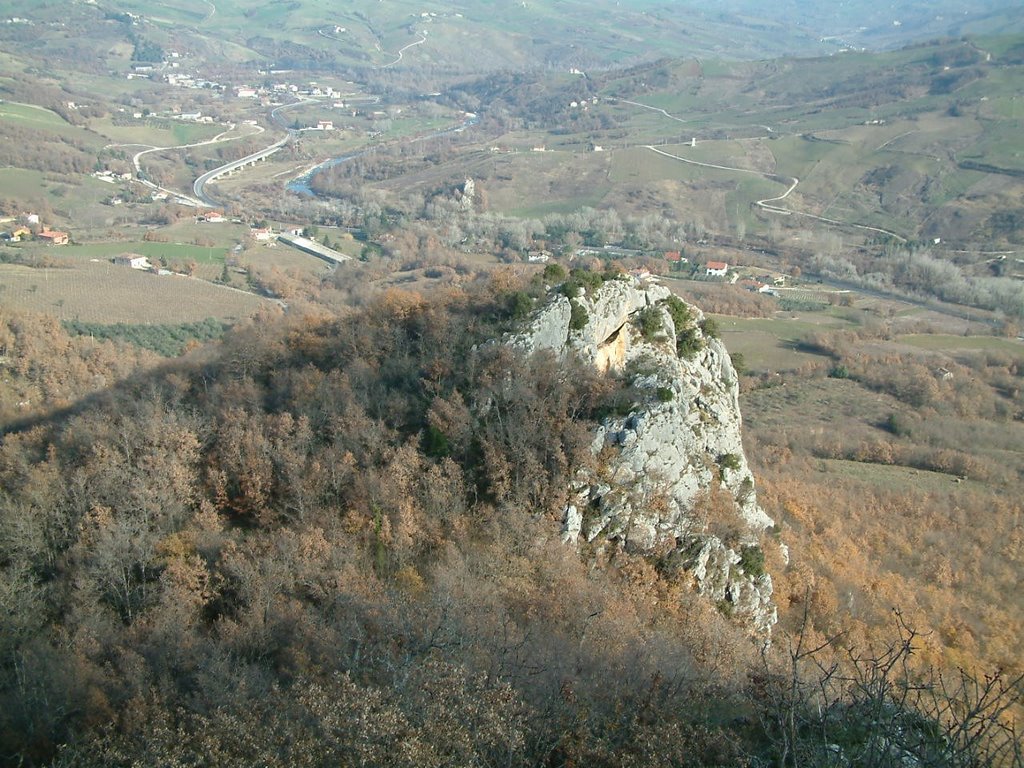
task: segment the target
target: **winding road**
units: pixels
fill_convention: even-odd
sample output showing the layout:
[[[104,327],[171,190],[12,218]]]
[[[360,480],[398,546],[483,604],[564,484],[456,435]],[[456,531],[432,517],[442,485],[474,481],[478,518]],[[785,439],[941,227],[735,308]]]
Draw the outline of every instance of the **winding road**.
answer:
[[[163,187],[145,178],[140,159],[145,155],[156,152],[184,150],[224,142],[237,140],[262,133],[265,129],[258,125],[254,126],[255,130],[249,133],[237,136],[228,137],[227,134],[231,133],[237,126],[233,123],[226,123],[226,130],[209,140],[180,145],[165,147],[139,143],[115,143],[106,145],[103,149],[111,149],[119,147],[145,147],[132,157],[132,163],[138,178],[145,186],[165,193],[186,204],[196,207],[203,207],[207,205],[199,196],[193,197],[174,190]]]
[[[193,199],[202,207],[216,207],[220,205],[217,201],[206,193],[206,185],[221,176],[230,173],[243,167],[261,161],[275,153],[291,141],[297,133],[286,126],[279,116],[280,112],[300,105],[318,102],[311,97],[299,96],[297,101],[277,107],[271,111],[269,116],[272,121],[286,130],[286,135],[272,145],[234,161],[225,164],[203,174],[196,179],[193,184]],[[257,126],[260,134],[265,130],[261,126]]]
[[[906,238],[894,232],[881,228],[833,219],[787,208],[774,204],[789,197],[799,184],[799,179],[795,177],[788,177],[789,188],[782,195],[755,201],[755,205],[768,212],[780,215],[797,216],[837,226],[852,228],[883,234],[901,242],[907,242]],[[755,175],[776,182],[787,179],[786,177],[745,168],[740,168],[711,163],[696,161],[667,152],[652,145],[644,145],[645,148],[663,156],[688,164],[739,173]],[[669,114],[665,109],[619,98],[619,102],[658,112],[668,118],[685,124],[685,119]],[[772,128],[761,125],[771,132]]]
[[[797,187],[800,181],[795,177],[789,177],[790,187],[781,195],[755,201],[755,205],[771,213],[798,216],[838,226],[853,228],[884,234],[900,242],[907,242],[905,238],[894,232],[882,228],[842,221],[804,212],[798,211],[771,204],[786,199]],[[743,168],[739,168],[696,161],[685,158],[663,151],[652,145],[646,145],[645,148],[672,159],[689,164],[728,171],[755,175],[773,181],[787,178],[781,176]]]
[[[633,101],[622,99],[617,99],[617,102],[631,105],[657,112],[670,119],[682,123],[687,123],[688,121],[682,118],[670,114],[665,109],[656,107]]]
[[[381,69],[390,67],[395,65],[402,61],[405,51],[415,46],[424,44],[427,38],[425,33],[421,33],[421,39],[418,40],[403,47],[397,51],[397,58],[393,61],[386,64],[380,65]]]

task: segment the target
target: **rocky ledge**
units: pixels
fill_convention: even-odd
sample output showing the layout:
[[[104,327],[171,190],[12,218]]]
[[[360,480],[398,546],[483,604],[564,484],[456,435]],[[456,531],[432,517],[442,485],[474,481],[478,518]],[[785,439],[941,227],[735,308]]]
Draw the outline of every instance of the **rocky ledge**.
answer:
[[[534,315],[523,330],[506,341],[528,353],[548,348],[561,356],[576,356],[621,379],[638,394],[626,412],[606,417],[596,431],[592,449],[599,459],[596,470],[581,471],[564,514],[563,539],[579,547],[585,542],[601,548],[616,544],[633,551],[657,553],[659,567],[689,573],[697,590],[717,602],[721,609],[762,633],[769,631],[776,619],[770,575],[764,570],[763,540],[773,522],[758,505],[753,480],[742,446],[737,376],[723,343],[705,331],[704,315],[652,281],[623,276],[586,289],[574,284],[555,292],[545,307]]]

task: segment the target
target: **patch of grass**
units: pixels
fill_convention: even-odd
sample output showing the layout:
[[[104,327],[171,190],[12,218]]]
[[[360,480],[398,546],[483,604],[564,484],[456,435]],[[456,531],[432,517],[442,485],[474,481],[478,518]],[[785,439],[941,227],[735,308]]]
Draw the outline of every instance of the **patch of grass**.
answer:
[[[19,124],[34,127],[59,128],[69,125],[60,116],[50,110],[38,106],[4,101],[0,103],[0,119],[13,121]]]
[[[109,118],[93,120],[89,127],[111,140],[112,143],[135,143],[169,147],[177,145],[194,143],[210,139],[222,132],[224,128],[220,126],[206,125],[159,119],[145,119],[137,121],[115,121]],[[130,148],[122,148],[126,152],[137,151]]]
[[[721,337],[730,353],[738,353],[743,356],[746,367],[753,371],[781,371],[794,370],[808,363],[822,362],[825,358],[802,349],[800,345],[809,335],[826,330],[854,326],[856,321],[840,314],[821,312],[800,314],[795,318],[788,316],[780,316],[769,318],[739,318],[721,315],[716,316]]]
[[[44,178],[42,172],[24,169],[8,168],[1,168],[0,173],[0,188],[4,189],[4,194],[9,197],[24,199],[31,199],[39,196],[43,193],[45,186]]]
[[[954,484],[949,474],[894,465],[878,464],[838,459],[820,459],[815,462],[818,472],[824,475],[837,475],[858,481],[875,488],[898,492],[910,487],[921,493],[938,492],[949,493]],[[968,486],[976,485],[975,481],[964,480]]]
[[[130,252],[146,256],[154,264],[163,257],[169,263],[194,261],[200,264],[223,265],[226,250],[224,246],[215,246],[207,247],[188,244],[135,241],[133,242],[98,243],[68,246],[61,255],[82,258],[90,258],[111,259],[123,253]]]
[[[1017,340],[990,336],[963,336],[940,334],[913,334],[898,337],[896,341],[921,349],[936,351],[993,351],[1004,352],[1024,360],[1024,343]]]
[[[196,323],[168,324],[133,324],[119,323],[111,325],[78,321],[65,321],[64,326],[67,331],[75,335],[87,335],[95,338],[113,340],[121,340],[158,353],[166,357],[173,357],[182,353],[190,342],[205,342],[221,337],[227,329],[228,325],[218,320],[210,318]]]

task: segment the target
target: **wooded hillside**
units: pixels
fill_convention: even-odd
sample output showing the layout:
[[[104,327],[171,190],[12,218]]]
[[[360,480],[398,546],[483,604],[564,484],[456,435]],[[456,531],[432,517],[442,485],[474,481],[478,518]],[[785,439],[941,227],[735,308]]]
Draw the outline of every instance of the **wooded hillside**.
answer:
[[[994,706],[1008,699],[1000,695],[956,717],[969,723],[970,746],[950,727],[907,724],[915,699],[892,700],[893,716],[866,720],[857,707],[891,699],[885,686],[862,690],[835,679],[815,690],[799,681],[812,656],[761,656],[742,628],[690,593],[685,576],[659,566],[658,558],[615,551],[577,553],[558,542],[558,519],[574,469],[591,460],[590,429],[624,383],[539,354],[527,359],[487,341],[499,335],[514,306],[512,287],[495,279],[432,299],[393,290],[351,317],[262,317],[203,350],[157,368],[123,361],[124,346],[67,337],[59,326],[6,315],[2,329],[5,385],[14,391],[66,377],[79,391],[54,390],[22,415],[7,413],[0,453],[0,760],[9,765],[202,765],[605,766],[791,764],[796,754],[824,760],[833,737],[851,757],[874,754],[880,766],[920,753],[945,766],[972,749],[981,762],[1009,744]],[[88,359],[111,359],[111,379],[100,381]],[[877,658],[848,668],[884,670]]]

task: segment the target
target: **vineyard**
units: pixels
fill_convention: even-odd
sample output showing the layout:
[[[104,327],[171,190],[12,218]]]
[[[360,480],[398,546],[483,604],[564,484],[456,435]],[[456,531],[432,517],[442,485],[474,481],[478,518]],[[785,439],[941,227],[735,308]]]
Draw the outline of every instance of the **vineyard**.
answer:
[[[248,317],[266,300],[242,291],[178,275],[162,276],[105,263],[89,262],[62,269],[40,269],[17,265],[0,264],[0,302],[7,308],[49,313],[65,321],[75,320],[88,323],[156,323],[161,324],[198,322],[210,318],[231,321]]]

